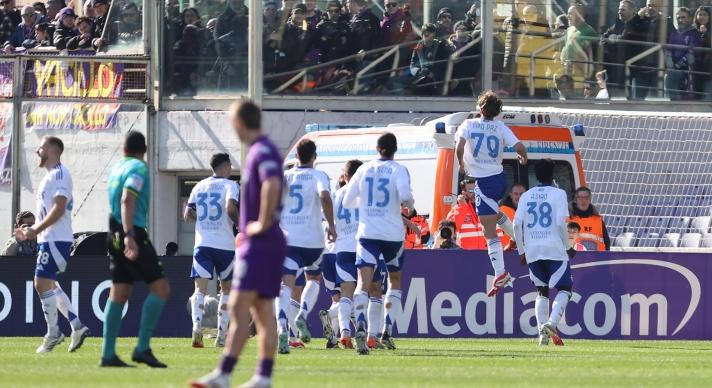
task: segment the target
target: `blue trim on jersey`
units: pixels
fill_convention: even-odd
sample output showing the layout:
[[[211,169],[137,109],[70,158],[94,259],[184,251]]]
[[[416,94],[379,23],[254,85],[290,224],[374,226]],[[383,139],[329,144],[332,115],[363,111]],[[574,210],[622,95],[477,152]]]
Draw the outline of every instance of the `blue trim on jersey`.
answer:
[[[323,248],[305,248],[301,247],[287,246],[287,253],[283,267],[283,273],[286,275],[291,275],[296,276],[300,269],[306,269],[308,274],[313,275],[318,275],[321,261],[321,255],[323,251]]]
[[[562,287],[573,287],[573,280],[569,261],[538,260],[528,264],[530,275],[530,279],[535,286],[540,287],[546,287],[559,289]]]
[[[56,280],[57,278],[57,274],[65,271],[66,269],[67,262],[70,256],[72,242],[44,242],[38,244],[38,254],[36,262],[35,277]]]
[[[339,288],[340,283],[338,280],[336,267],[337,255],[332,253],[322,254],[321,271],[323,275],[324,284],[328,294],[332,296],[341,292]]]
[[[198,278],[213,279],[213,273],[216,272],[220,280],[227,280],[232,279],[235,255],[235,251],[224,250],[208,247],[198,247],[194,249],[191,272],[189,277],[194,279]]]
[[[364,266],[375,268],[380,260],[381,261],[390,262],[397,258],[400,253],[403,249],[403,241],[396,242],[361,238],[358,242],[356,256],[356,267],[360,268]]]

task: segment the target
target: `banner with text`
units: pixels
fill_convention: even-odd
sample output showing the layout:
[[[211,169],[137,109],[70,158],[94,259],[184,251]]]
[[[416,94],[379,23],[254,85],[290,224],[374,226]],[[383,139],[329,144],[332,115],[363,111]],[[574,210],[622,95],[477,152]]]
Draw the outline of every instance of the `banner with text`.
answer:
[[[91,98],[119,99],[123,96],[125,64],[115,62],[99,62],[83,60],[74,61],[46,59],[27,59],[24,86],[24,96],[29,98],[42,97]]]
[[[574,294],[559,328],[563,338],[615,339],[663,339],[712,340],[712,305],[708,299],[712,293],[712,263],[709,254],[676,253],[582,252],[572,262],[574,281]],[[492,281],[492,269],[486,252],[482,251],[407,251],[403,277],[403,312],[395,317],[395,332],[397,337],[535,337],[537,333],[534,313],[535,289],[528,279],[526,267],[519,266],[516,255],[506,255],[507,264],[515,279],[513,287],[507,288],[493,299],[485,294]],[[32,285],[34,262],[33,258],[2,258],[0,264],[0,296],[0,333],[5,336],[41,336],[46,330],[40,304]],[[80,316],[94,333],[101,333],[101,321],[109,287],[108,259],[104,257],[72,257],[68,265],[68,272],[59,277],[61,285],[79,308]],[[171,284],[172,294],[156,332],[160,336],[190,337],[191,324],[186,305],[194,286],[187,277],[191,264],[191,258],[164,258],[164,266]],[[141,310],[140,300],[146,295],[146,286],[137,286],[125,314],[121,335],[136,336]],[[330,301],[323,289],[314,311],[328,308]],[[321,332],[318,314],[311,313],[309,323],[315,332]]]
[[[25,122],[25,128],[28,130],[80,130],[95,131],[107,129],[113,129],[116,125],[117,113],[122,105],[115,103],[25,103],[23,107]]]

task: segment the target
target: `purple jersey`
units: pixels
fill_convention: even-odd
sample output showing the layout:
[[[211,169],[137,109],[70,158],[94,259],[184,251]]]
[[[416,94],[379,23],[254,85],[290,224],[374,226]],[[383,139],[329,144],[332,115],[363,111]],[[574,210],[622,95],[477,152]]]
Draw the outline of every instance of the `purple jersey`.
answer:
[[[261,190],[263,182],[272,177],[278,177],[281,185],[283,182],[282,159],[275,145],[265,136],[260,136],[250,147],[248,151],[242,177],[242,186],[240,206],[240,215],[239,226],[241,231],[245,231],[247,223],[258,220],[261,203]],[[268,239],[283,235],[279,226],[281,209],[282,207],[281,201],[282,195],[274,216],[274,221],[269,231],[263,235],[251,238],[257,240]]]

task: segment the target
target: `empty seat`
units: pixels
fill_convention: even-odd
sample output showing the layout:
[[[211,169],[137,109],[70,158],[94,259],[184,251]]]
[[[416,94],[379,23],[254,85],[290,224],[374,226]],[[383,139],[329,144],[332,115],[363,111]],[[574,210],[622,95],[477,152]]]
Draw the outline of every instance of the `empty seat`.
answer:
[[[690,224],[690,217],[676,217],[672,219],[668,228],[669,233],[674,233],[681,234],[687,232]]]
[[[710,233],[710,224],[712,217],[708,216],[704,216],[702,217],[697,217],[692,219],[690,226],[690,230],[695,233],[706,234]]]
[[[650,219],[648,224],[647,229],[649,233],[656,233],[659,235],[666,233],[668,226],[670,222],[670,219],[665,217],[655,217]]]
[[[701,242],[700,247],[703,248],[712,248],[712,234],[707,234],[709,235],[703,235],[701,239]]]
[[[621,234],[615,238],[614,242],[614,246],[628,248],[633,246],[635,241],[635,238],[636,234],[632,232],[627,232]]]
[[[650,248],[657,247],[658,244],[660,239],[660,234],[658,233],[649,233],[645,235],[645,236],[638,239],[638,246],[641,247]]]
[[[682,236],[680,240],[680,248],[699,248],[701,240],[702,235],[699,233],[687,233]]]
[[[677,248],[679,244],[680,237],[680,233],[667,233],[665,234],[664,234],[660,242],[660,246],[661,248],[668,247],[672,247]]]
[[[638,235],[644,235],[647,233],[646,228],[648,222],[646,218],[642,217],[630,217],[626,226],[626,231],[634,232]]]

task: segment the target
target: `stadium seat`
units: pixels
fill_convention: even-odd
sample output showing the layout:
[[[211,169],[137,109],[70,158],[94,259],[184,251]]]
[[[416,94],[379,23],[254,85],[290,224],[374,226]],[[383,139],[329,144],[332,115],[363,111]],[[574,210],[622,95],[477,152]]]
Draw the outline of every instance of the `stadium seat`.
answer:
[[[658,233],[651,232],[646,234],[645,237],[642,237],[638,239],[638,247],[652,248],[658,246],[660,238],[660,234]]]
[[[702,235],[699,233],[687,233],[682,236],[680,240],[680,248],[699,248],[701,240]]]
[[[615,238],[614,242],[614,246],[626,248],[633,247],[635,242],[636,234],[632,232],[625,232],[627,233],[623,233]]]
[[[712,234],[707,234],[709,235],[703,235],[701,239],[701,243],[700,247],[703,248],[712,248]]]
[[[661,248],[666,247],[670,247],[677,248],[679,244],[680,238],[680,233],[666,233],[662,238],[659,245]]]
[[[659,236],[667,232],[667,229],[670,222],[670,219],[666,217],[655,217],[650,219],[648,224],[647,229],[649,233],[655,233],[659,235]]]
[[[690,230],[695,233],[706,234],[710,233],[710,224],[712,220],[712,217],[708,216],[701,217],[697,217],[692,219],[690,226]]]
[[[672,219],[670,224],[668,228],[669,233],[674,233],[681,234],[687,232],[690,224],[690,217],[677,217]]]
[[[630,232],[635,232],[638,236],[643,236],[647,234],[647,224],[648,222],[646,218],[639,216],[634,216],[629,218],[626,226],[626,230]]]

